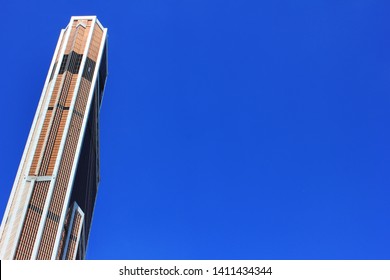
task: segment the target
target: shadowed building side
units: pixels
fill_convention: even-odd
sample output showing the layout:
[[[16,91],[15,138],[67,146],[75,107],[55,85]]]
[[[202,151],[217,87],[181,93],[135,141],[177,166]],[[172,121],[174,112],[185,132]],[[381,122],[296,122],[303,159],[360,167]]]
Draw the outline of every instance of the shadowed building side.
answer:
[[[84,259],[88,240],[99,181],[99,114],[107,73],[107,31],[93,15],[85,17],[72,17],[68,27],[61,32],[37,110],[0,229],[0,259]]]

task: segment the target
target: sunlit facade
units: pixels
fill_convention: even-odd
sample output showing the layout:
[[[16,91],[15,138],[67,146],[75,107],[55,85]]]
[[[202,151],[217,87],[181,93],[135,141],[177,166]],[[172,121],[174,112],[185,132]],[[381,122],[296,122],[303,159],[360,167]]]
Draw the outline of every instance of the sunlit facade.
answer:
[[[107,74],[107,29],[102,26],[95,16],[72,17],[68,26],[61,31],[60,35],[29,135],[10,196],[0,230],[0,259],[84,259],[91,226],[91,222],[100,178],[99,151],[99,115]]]

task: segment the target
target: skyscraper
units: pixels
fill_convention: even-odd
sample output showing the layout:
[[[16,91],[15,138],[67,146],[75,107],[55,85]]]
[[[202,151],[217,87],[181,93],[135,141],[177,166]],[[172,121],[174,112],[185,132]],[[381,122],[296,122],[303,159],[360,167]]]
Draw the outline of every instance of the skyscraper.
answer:
[[[24,151],[1,225],[0,232],[0,259],[84,259],[89,235],[99,180],[99,115],[107,74],[107,29],[102,26],[95,16],[72,17],[68,26],[61,31],[60,35]]]

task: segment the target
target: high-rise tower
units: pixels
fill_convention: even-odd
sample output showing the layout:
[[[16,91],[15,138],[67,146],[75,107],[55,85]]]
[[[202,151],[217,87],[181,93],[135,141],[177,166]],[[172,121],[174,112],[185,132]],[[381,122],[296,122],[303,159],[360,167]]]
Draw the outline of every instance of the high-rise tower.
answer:
[[[95,16],[72,17],[68,26],[61,31],[60,35],[29,135],[2,222],[0,230],[0,259],[84,259],[89,235],[99,180],[99,114],[107,73],[107,29],[102,26]]]

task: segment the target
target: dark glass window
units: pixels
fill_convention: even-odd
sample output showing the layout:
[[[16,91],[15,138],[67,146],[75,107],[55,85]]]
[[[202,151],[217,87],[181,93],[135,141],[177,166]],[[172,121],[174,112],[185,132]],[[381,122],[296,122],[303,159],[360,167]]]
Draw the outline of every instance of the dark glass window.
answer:
[[[61,63],[59,74],[63,74],[65,71],[66,64],[68,59],[68,55],[66,55],[68,54],[64,55]]]
[[[63,58],[60,69],[59,74],[63,74],[65,71],[69,71],[70,73],[74,74],[78,73],[83,55],[77,53],[73,51],[69,54],[67,54],[63,56]],[[69,63],[68,61],[69,59]]]

